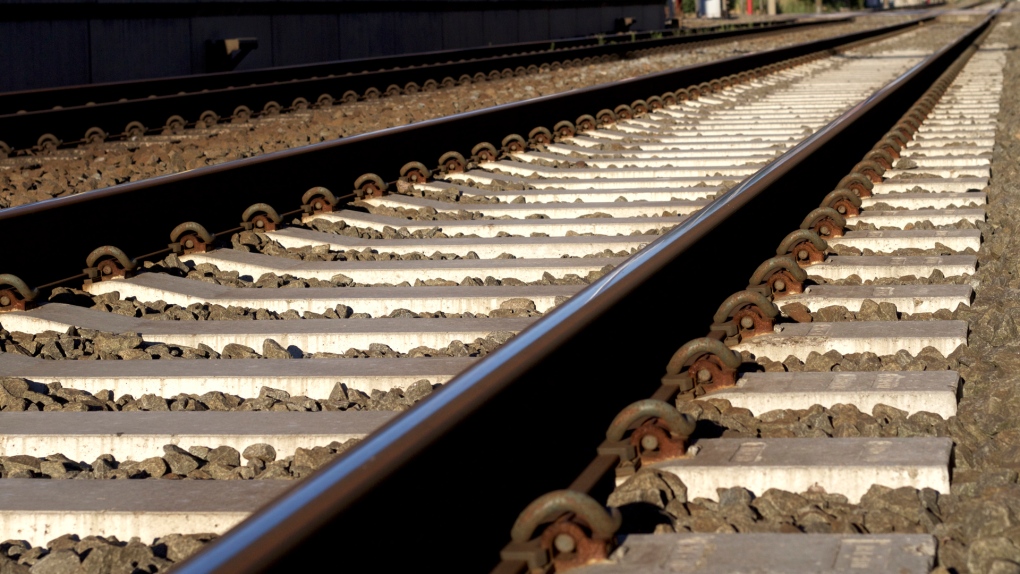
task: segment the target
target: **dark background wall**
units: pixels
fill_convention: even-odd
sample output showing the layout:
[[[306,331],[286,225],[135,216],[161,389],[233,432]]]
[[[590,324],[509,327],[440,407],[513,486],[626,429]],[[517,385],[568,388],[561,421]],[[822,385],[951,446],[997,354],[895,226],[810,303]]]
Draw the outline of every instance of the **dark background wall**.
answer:
[[[0,0],[0,92],[68,85],[193,74],[207,72],[207,41],[240,37],[257,37],[260,47],[247,55],[235,69],[239,70],[508,43],[546,40],[611,32],[618,17],[636,17],[635,30],[660,29],[663,24],[663,0],[608,0],[601,2],[574,0],[525,1],[521,0],[334,0],[330,1],[282,0],[265,2],[180,0]]]

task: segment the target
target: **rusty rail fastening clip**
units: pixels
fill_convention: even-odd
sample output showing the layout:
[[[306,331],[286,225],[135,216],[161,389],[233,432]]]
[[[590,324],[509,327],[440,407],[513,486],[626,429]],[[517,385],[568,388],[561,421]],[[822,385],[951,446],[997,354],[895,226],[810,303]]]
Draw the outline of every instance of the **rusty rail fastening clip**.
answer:
[[[722,331],[727,339],[735,338],[737,342],[760,335],[769,334],[773,332],[775,320],[779,315],[779,310],[768,297],[757,291],[745,290],[733,294],[722,303],[713,317],[713,322],[709,331]]]
[[[257,203],[250,206],[243,212],[241,226],[246,230],[254,230],[266,232],[275,230],[282,220],[274,208],[265,203]]]
[[[771,297],[773,301],[786,295],[802,293],[804,284],[807,280],[807,274],[791,256],[785,255],[771,258],[762,263],[756,270],[750,279],[747,290],[756,291],[767,297]]]
[[[798,229],[787,235],[780,244],[776,251],[777,256],[789,256],[795,259],[800,266],[807,266],[825,261],[825,252],[828,248],[828,244],[813,231],[805,229]]]
[[[399,171],[401,179],[409,183],[426,183],[432,175],[432,171],[421,162],[413,161],[403,165]]]
[[[353,192],[358,199],[362,199],[374,197],[380,197],[385,195],[388,185],[381,177],[373,173],[367,173],[360,176],[355,182]]]
[[[859,215],[862,202],[861,198],[850,189],[842,188],[834,190],[824,197],[819,207],[823,207],[833,209],[845,218]]]
[[[871,197],[874,185],[870,178],[858,173],[851,173],[842,178],[837,185],[837,189],[849,189],[861,198]]]
[[[829,240],[843,236],[846,224],[846,218],[836,210],[830,207],[820,207],[811,211],[802,222],[800,228],[812,230],[820,237],[825,240]]]
[[[302,211],[308,215],[332,212],[339,202],[330,190],[324,187],[317,186],[309,189],[302,195]]]
[[[185,222],[175,227],[170,233],[171,243],[168,245],[173,253],[178,255],[185,254],[206,252],[208,246],[214,241],[214,236],[206,230],[203,226],[196,222]]]
[[[9,274],[0,274],[0,313],[19,310],[24,311],[35,307],[34,301],[38,296],[40,292],[36,289],[30,289],[25,282],[15,275]]]
[[[589,495],[571,490],[558,490],[546,494],[536,499],[521,512],[511,530],[511,541],[500,553],[503,560],[509,562],[525,562],[530,572],[563,572],[586,564],[592,561],[606,559],[615,545],[615,535],[623,522],[619,509],[605,507]],[[541,528],[541,532],[536,538],[536,533]]]
[[[730,349],[721,341],[706,337],[691,340],[674,353],[666,368],[666,374],[662,379],[662,385],[677,385],[681,392],[694,391],[695,396],[699,396],[716,389],[731,387],[735,385],[737,372],[743,361],[740,353]]]
[[[679,458],[686,454],[687,443],[696,426],[696,420],[689,415],[681,413],[672,405],[662,400],[644,399],[633,403],[622,410],[613,420],[606,433],[606,439],[598,448],[598,454],[616,456],[620,459],[616,469],[616,479],[625,479],[637,472],[642,466],[664,460]]]
[[[95,282],[112,279],[130,277],[137,266],[136,260],[130,258],[119,248],[112,246],[102,246],[92,251],[86,258],[87,267],[83,271],[89,278],[83,283],[88,286]]]

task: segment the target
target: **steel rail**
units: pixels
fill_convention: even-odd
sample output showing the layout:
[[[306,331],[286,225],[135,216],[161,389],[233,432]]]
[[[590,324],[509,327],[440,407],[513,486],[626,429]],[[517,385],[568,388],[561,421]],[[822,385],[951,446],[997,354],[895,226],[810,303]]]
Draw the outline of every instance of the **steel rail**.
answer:
[[[78,85],[0,93],[0,115],[49,109],[55,106],[67,107],[115,101],[121,99],[136,99],[213,89],[217,89],[332,75],[356,74],[364,72],[515,55],[534,52],[553,53],[569,49],[609,43],[622,44],[678,33],[674,28],[627,33],[606,34],[600,37],[588,36],[424,52],[247,70]],[[679,31],[682,37],[704,39],[708,34],[733,32],[722,25],[702,28],[687,28]],[[760,30],[791,23],[794,18],[762,23],[755,23],[746,28]]]
[[[623,57],[630,52],[696,42],[716,41],[753,34],[774,33],[806,26],[836,23],[840,20],[828,20],[823,22],[808,21],[783,24],[765,28],[750,28],[696,35],[641,40],[627,43],[583,46],[562,50],[508,55],[453,62],[443,62],[407,68],[379,70],[293,79],[293,74],[285,74],[282,78],[253,85],[200,89],[181,94],[179,88],[170,95],[132,99],[0,115],[0,140],[12,149],[27,149],[37,145],[42,135],[49,134],[61,141],[75,142],[82,140],[89,129],[98,128],[114,136],[125,133],[129,123],[137,122],[150,129],[161,130],[172,116],[179,116],[188,124],[196,123],[204,112],[211,111],[221,118],[231,118],[241,105],[258,114],[272,101],[289,110],[299,97],[313,104],[325,93],[338,101],[349,91],[363,97],[372,88],[383,94],[392,84],[402,89],[412,82],[422,87],[429,80],[437,82],[509,69],[514,70],[585,58]]]
[[[590,460],[606,429],[586,426],[579,419],[608,422],[622,407],[655,391],[669,356],[686,340],[705,334],[713,309],[683,304],[705,291],[727,293],[745,288],[748,270],[770,256],[787,231],[797,227],[818,190],[830,189],[935,80],[991,25],[994,14],[920,63],[644,249],[447,384],[427,400],[394,420],[330,465],[299,484],[175,570],[183,574],[308,568],[338,554],[338,544],[358,551],[341,555],[345,568],[414,569],[431,562],[463,572],[492,568],[517,513],[538,495],[570,484]]]
[[[903,23],[730,58],[475,111],[288,150],[8,209],[0,211],[0,227],[8,238],[30,248],[7,249],[0,260],[0,273],[16,274],[31,287],[55,283],[79,274],[88,253],[102,245],[120,246],[131,257],[165,250],[170,230],[180,223],[196,220],[214,233],[236,228],[246,205],[268,203],[281,213],[298,209],[303,191],[319,185],[330,189],[338,196],[347,194],[356,178],[367,172],[379,174],[386,181],[397,180],[399,166],[414,160],[435,166],[441,153],[448,150],[462,151],[466,158],[474,145],[485,140],[499,143],[504,136],[536,126],[553,126],[561,120],[573,120],[580,114],[596,114],[599,110],[781,61],[907,30],[935,18],[929,14]]]

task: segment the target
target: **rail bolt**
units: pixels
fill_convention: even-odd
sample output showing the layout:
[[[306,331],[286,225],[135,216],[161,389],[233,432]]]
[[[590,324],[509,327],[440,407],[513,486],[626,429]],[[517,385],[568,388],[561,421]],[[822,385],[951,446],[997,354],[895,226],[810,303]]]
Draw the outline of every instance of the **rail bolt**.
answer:
[[[597,121],[593,116],[586,114],[579,116],[575,122],[576,130],[578,132],[584,132],[594,130],[597,126]]]
[[[256,203],[247,208],[243,213],[241,225],[247,230],[272,231],[281,223],[282,219],[272,207],[265,203]]]
[[[277,102],[273,101],[269,101],[264,104],[261,116],[274,116],[279,114],[282,110],[282,106]]]
[[[871,150],[866,156],[866,160],[875,162],[885,170],[891,169],[892,168],[896,158],[888,150],[883,148],[878,148],[876,145],[876,148]]]
[[[900,158],[900,150],[903,148],[893,139],[888,137],[879,141],[873,148],[873,152],[881,152],[889,157],[890,160],[894,160]],[[869,158],[874,159],[869,153]]]
[[[504,154],[519,153],[526,150],[527,144],[523,137],[517,134],[511,134],[502,139],[502,150]]]
[[[529,143],[532,145],[545,145],[551,143],[553,139],[553,135],[547,128],[539,126],[533,129],[529,133]]]
[[[606,559],[613,547],[615,536],[622,523],[622,516],[618,509],[605,507],[587,494],[569,490],[560,490],[545,494],[527,506],[518,517],[511,531],[511,542],[501,552],[501,558],[506,561],[524,561],[532,571],[561,572],[587,564],[593,561]]]
[[[696,396],[718,389],[734,386],[738,369],[742,363],[741,355],[726,346],[722,341],[705,337],[691,340],[674,353],[666,367],[666,374],[661,381],[665,384],[677,384],[681,391],[693,391]]]
[[[612,110],[604,109],[599,111],[596,115],[597,125],[600,126],[605,126],[610,125],[616,122],[617,118],[616,114]]]
[[[86,285],[99,281],[129,277],[137,266],[137,262],[129,257],[121,250],[113,246],[103,246],[94,250],[87,256],[86,261],[87,267],[83,270],[88,277]]]
[[[811,230],[803,229],[798,229],[787,235],[780,244],[776,251],[777,255],[782,256],[787,255],[793,258],[802,267],[825,261],[825,251],[828,247],[827,243]]]
[[[892,129],[887,132],[886,136],[894,138],[901,146],[905,146],[907,142],[911,141],[913,138],[913,132],[906,126],[898,122]]]
[[[463,155],[455,151],[448,151],[439,158],[440,169],[445,173],[461,173],[465,170],[467,163]]]
[[[845,217],[859,216],[862,203],[861,198],[849,189],[844,188],[835,190],[826,195],[821,202],[820,206],[834,209],[841,215]]]
[[[39,137],[36,144],[35,149],[40,152],[46,154],[53,153],[61,145],[62,141],[54,135],[49,133],[46,133]]]
[[[332,212],[338,203],[338,201],[329,189],[323,187],[313,187],[306,191],[302,197],[302,210],[307,214],[312,214]]]
[[[423,164],[419,162],[412,161],[407,163],[400,168],[400,175],[403,180],[412,183],[425,183],[432,174],[430,170]]]
[[[833,208],[827,207],[819,207],[809,213],[802,222],[800,228],[803,229],[809,229],[817,233],[822,239],[829,240],[835,238],[842,237],[845,229],[846,223],[845,217]]]
[[[388,188],[388,184],[378,175],[371,173],[367,173],[360,176],[354,183],[354,193],[360,199],[384,196]]]
[[[649,111],[656,110],[664,108],[663,99],[659,96],[654,95],[649,97],[646,101],[647,107]],[[633,103],[631,107],[635,107]]]
[[[196,222],[185,222],[175,227],[170,234],[171,242],[169,246],[173,253],[178,254],[199,253],[207,251],[207,246],[213,242],[214,236],[207,231],[203,226]]]
[[[0,313],[19,310],[27,310],[33,308],[35,305],[34,301],[39,294],[38,290],[29,288],[26,283],[16,276],[11,274],[0,274]]]
[[[214,112],[210,110],[205,110],[200,114],[199,118],[199,122],[202,126],[207,128],[216,125],[220,119],[218,115]]]
[[[166,118],[166,123],[162,124],[169,132],[174,134],[182,131],[188,123],[185,119],[179,115],[172,115]]]
[[[232,114],[232,118],[241,123],[247,122],[251,119],[252,115],[252,110],[248,107],[244,105],[241,105],[236,107]]]
[[[777,256],[767,260],[758,267],[750,279],[747,289],[756,291],[775,300],[787,295],[801,293],[807,278],[807,274],[791,256]]]
[[[883,175],[886,171],[878,162],[867,160],[856,163],[851,172],[861,174],[869,178],[874,183],[880,183],[884,180]]]
[[[614,443],[618,444],[625,441],[629,444],[628,453],[633,453],[630,459],[620,458],[626,467],[636,469],[645,464],[682,457],[686,452],[686,444],[695,427],[696,421],[688,415],[682,414],[672,405],[661,400],[648,399],[635,402],[622,410],[613,420],[606,432],[606,442],[600,450]]]
[[[576,134],[576,129],[573,123],[563,120],[558,122],[554,125],[553,132],[556,140],[559,140],[572,137]]]
[[[105,141],[108,135],[105,131],[98,127],[91,127],[86,131],[83,139],[88,144],[96,144]]]
[[[472,160],[476,163],[482,163],[495,161],[497,159],[498,155],[496,148],[491,143],[485,142],[481,142],[473,147],[471,152],[472,156]]]
[[[841,179],[836,188],[843,188],[848,189],[855,193],[859,197],[864,198],[871,197],[874,185],[871,179],[859,173],[851,173]]]
[[[773,303],[764,295],[759,292],[745,290],[733,294],[722,303],[713,317],[713,322],[710,331],[723,331],[727,337],[738,337],[742,340],[756,336],[772,333],[776,317],[779,315],[779,311]]]
[[[132,121],[126,125],[124,132],[125,135],[130,138],[140,137],[144,135],[147,129],[141,122],[136,121]]]

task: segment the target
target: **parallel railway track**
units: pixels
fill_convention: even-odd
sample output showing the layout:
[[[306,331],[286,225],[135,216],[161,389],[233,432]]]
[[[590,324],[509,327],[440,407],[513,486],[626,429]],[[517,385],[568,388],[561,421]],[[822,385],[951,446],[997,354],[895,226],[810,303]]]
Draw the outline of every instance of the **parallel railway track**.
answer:
[[[866,412],[889,407],[944,419],[955,415],[958,375],[948,370],[919,373],[884,362],[887,355],[940,365],[967,341],[967,323],[952,318],[953,308],[969,305],[984,222],[989,159],[1004,55],[976,47],[994,21],[981,14],[968,23],[928,22],[786,48],[392,131],[1,212],[4,227],[27,236],[45,220],[54,231],[38,249],[86,238],[97,243],[70,247],[89,254],[83,292],[74,257],[38,264],[30,254],[13,253],[2,285],[7,307],[29,306],[2,314],[4,410],[150,412],[4,413],[4,476],[100,479],[2,481],[0,507],[5,536],[40,543],[59,534],[154,538],[175,532],[222,532],[291,484],[271,478],[308,478],[183,566],[181,572],[312,566],[337,537],[360,548],[350,564],[375,564],[394,541],[383,533],[405,506],[419,520],[446,519],[458,545],[457,568],[491,568],[520,509],[499,571],[564,570],[618,551],[601,570],[626,571],[629,559],[661,561],[666,544],[725,568],[728,543],[750,544],[775,571],[795,571],[811,559],[926,572],[935,563],[935,541],[925,534],[832,534],[809,551],[785,551],[786,539],[697,537],[663,533],[692,527],[675,505],[739,495],[731,487],[822,493],[856,505],[874,484],[948,493],[951,441],[943,436],[878,439],[822,431],[749,437],[726,418],[845,404]],[[176,199],[148,221],[96,228],[94,216],[154,197]],[[198,223],[176,228],[172,255],[159,251],[158,224],[186,221],[188,195],[210,198]],[[649,476],[670,477],[671,519],[649,518]],[[435,539],[411,536],[387,565],[421,563]],[[182,558],[205,538],[173,538],[150,562],[158,567]],[[535,124],[546,127],[442,156],[439,170],[413,161]],[[883,367],[799,374],[822,359],[849,366],[868,350]],[[405,498],[427,476],[444,476],[432,496]],[[730,401],[721,418],[705,419],[705,399]],[[300,211],[283,206],[296,185],[307,190]],[[349,196],[328,192],[366,170]],[[440,383],[444,389],[393,421]],[[357,163],[324,173],[337,156]],[[706,301],[700,310],[682,308],[694,295]],[[668,93],[659,86],[682,82],[690,87]]]
[[[213,127],[220,123],[341,104],[388,96],[425,91],[612,60],[655,51],[702,46],[743,37],[755,37],[797,30],[806,27],[845,22],[850,18],[829,18],[813,20],[783,21],[761,25],[702,31],[669,31],[621,37],[574,39],[558,43],[530,43],[236,72],[0,94],[0,154],[8,155],[16,151],[51,152],[62,146],[135,138],[147,133],[176,132],[188,127]]]

